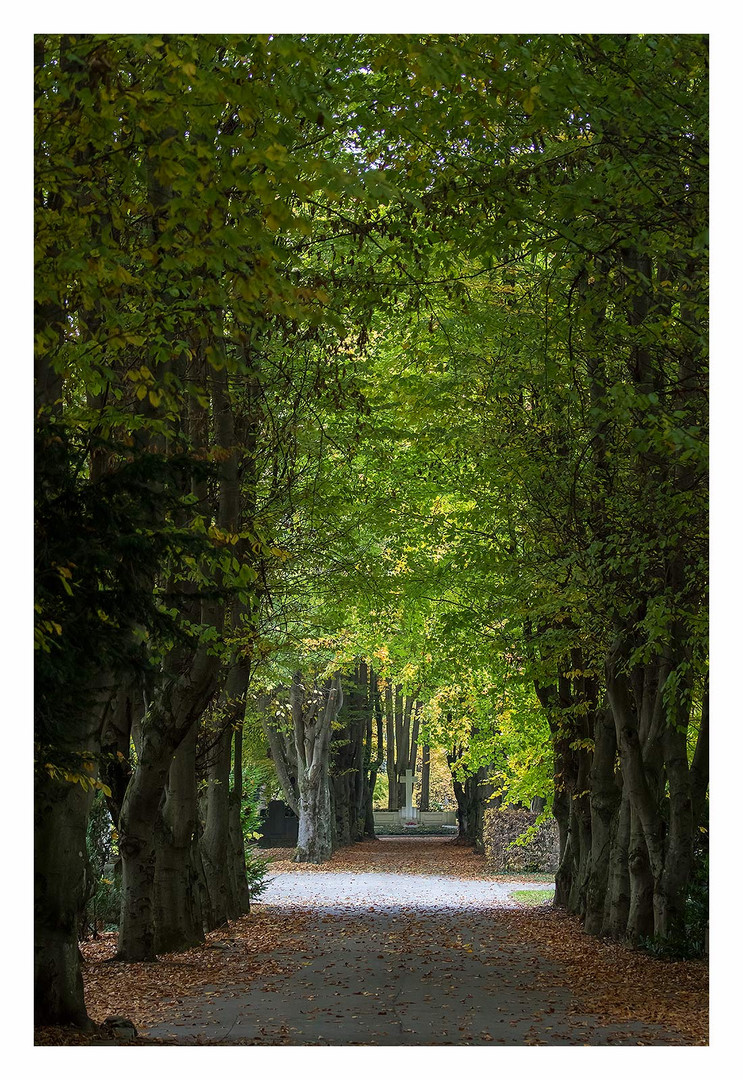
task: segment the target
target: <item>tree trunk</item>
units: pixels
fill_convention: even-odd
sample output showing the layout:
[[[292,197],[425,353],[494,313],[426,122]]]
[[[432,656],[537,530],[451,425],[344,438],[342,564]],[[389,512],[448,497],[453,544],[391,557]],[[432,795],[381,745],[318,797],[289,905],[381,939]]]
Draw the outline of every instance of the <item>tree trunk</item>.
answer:
[[[392,812],[400,809],[399,794],[399,788],[397,778],[396,745],[395,740],[395,714],[391,687],[388,683],[385,689],[386,735],[386,769],[388,780],[388,810]]]
[[[196,744],[197,731],[195,724],[173,756],[155,835],[155,940],[154,949],[156,953],[167,953],[188,949],[204,940],[204,921],[195,860],[197,839]]]
[[[419,808],[421,812],[428,812],[430,807],[430,745],[424,744],[422,750],[422,758],[421,781],[419,800]]]
[[[343,698],[340,680],[338,676],[322,690],[315,686],[308,692],[302,682],[301,675],[296,673],[291,690],[291,706],[295,737],[295,745],[298,767],[299,814],[298,842],[294,861],[320,863],[330,858],[333,848],[333,836],[329,774],[329,750],[332,722],[341,707]]]
[[[627,923],[627,938],[635,944],[642,939],[651,937],[653,933],[653,903],[654,883],[645,835],[639,814],[633,807],[631,813],[630,838],[627,856],[628,860],[630,892],[630,902]]]
[[[621,643],[617,638],[607,659],[606,667],[608,696],[615,723],[622,770],[623,784],[630,802],[631,818],[628,857],[630,888],[630,905],[626,934],[634,941],[653,934],[653,894],[660,882],[664,864],[664,827],[660,808],[656,745],[659,725],[658,712],[662,701],[663,679],[653,679],[653,707],[642,706],[639,711],[633,706],[629,680],[622,668]],[[648,671],[643,677],[643,692],[648,683]],[[647,769],[644,757],[650,763]]]
[[[553,804],[553,814],[558,826],[559,848],[559,860],[556,879],[554,903],[556,907],[568,908],[573,864],[573,845],[571,830],[570,797],[562,779],[556,779],[556,783]]]
[[[367,838],[375,838],[375,833],[373,801],[378,771],[382,764],[384,753],[384,732],[380,698],[377,686],[377,677],[373,670],[369,671],[368,721],[367,726],[367,743],[369,759],[369,777],[366,797],[364,835]],[[376,722],[377,753],[375,758],[371,758],[373,737],[372,733],[374,722]]]
[[[473,778],[473,811],[469,837],[476,852],[480,854],[484,854],[484,842],[483,831],[485,810],[491,803],[495,790],[495,785],[487,781],[488,769],[482,766]]]
[[[179,658],[171,657],[169,661],[169,679],[153,703],[143,724],[142,744],[137,768],[127,789],[120,817],[119,846],[122,859],[122,913],[117,958],[126,962],[156,960],[154,908],[155,846],[154,828],[166,777],[175,751],[203,713],[214,689],[219,661],[202,646],[189,665],[183,649]],[[178,677],[178,666],[185,668]]]
[[[229,842],[229,781],[231,758],[232,728],[225,725],[211,753],[212,759],[208,767],[207,786],[205,797],[206,810],[204,828],[199,844],[209,899],[207,930],[211,930],[227,924],[234,902],[231,892],[230,863],[228,858]]]
[[[83,790],[80,784],[53,779],[39,770],[36,778],[34,821],[35,844],[34,947],[35,1025],[74,1025],[86,1028],[94,1027],[85,1008],[78,939],[78,933],[86,892],[86,830],[92,792]]]
[[[411,735],[410,738],[410,751],[408,768],[415,774],[417,764],[418,740],[420,721],[420,714],[422,707],[422,702],[415,701]]]
[[[294,861],[320,864],[328,860],[333,851],[330,789],[321,765],[304,772],[299,781],[300,810],[297,847]]]
[[[362,662],[356,666],[344,726],[334,733],[331,742],[331,792],[334,810],[335,832],[335,845],[340,846],[361,840],[364,836],[369,809],[372,803],[372,794],[370,787],[372,712],[367,665]]]
[[[330,784],[333,830],[333,848],[350,845],[355,828],[355,806],[356,798],[355,785],[357,760],[358,718],[362,712],[363,704],[360,700],[358,683],[355,678],[350,695],[350,706],[347,712],[343,726],[331,732],[330,749]]]
[[[692,789],[686,749],[686,724],[672,727],[669,722],[664,733],[664,754],[669,793],[668,837],[663,870],[655,891],[654,904],[654,933],[657,938],[680,938],[684,933],[686,892],[691,874],[693,851],[693,826]]]
[[[204,826],[199,845],[209,899],[207,929],[215,929],[249,910],[249,899],[245,874],[245,860],[240,813],[242,794],[242,762],[232,758],[233,737],[240,733],[240,747],[245,707],[245,698],[250,678],[250,665],[242,658],[231,664],[216,713],[217,721],[222,729],[209,753],[205,802]],[[231,764],[234,768],[235,784],[230,792]]]
[[[145,739],[146,756],[140,760],[128,787],[120,817],[119,832],[119,848],[122,860],[122,908],[117,951],[117,959],[127,962],[156,960],[154,904],[155,856],[154,825],[172,755],[170,748],[158,744],[154,747]]]
[[[90,880],[86,841],[87,825],[103,738],[112,700],[110,675],[101,675],[89,689],[87,707],[60,732],[51,734],[39,729],[36,734],[40,742],[35,772],[34,838],[34,981],[35,1023],[39,1025],[72,1024],[86,1028],[90,1026],[84,1001],[78,940],[85,904],[94,886]],[[66,769],[77,781],[53,777],[46,764]],[[42,745],[53,736],[54,746]]]
[[[591,829],[591,812],[589,792],[591,764],[591,753],[584,749],[575,752],[578,760],[577,791],[571,800],[572,832],[577,839],[575,864],[569,897],[569,910],[584,917],[586,908],[586,897],[591,871],[592,836]]]
[[[353,720],[355,730],[354,753],[352,764],[352,804],[351,837],[352,842],[362,841],[366,833],[367,812],[372,803],[372,793],[370,787],[370,777],[372,746],[372,708],[367,665],[362,661],[355,668],[355,681],[359,697],[359,710]]]
[[[233,744],[233,784],[230,794],[229,817],[230,863],[232,875],[232,893],[234,900],[234,907],[231,917],[237,918],[250,912],[250,891],[247,879],[244,839],[241,814],[243,795],[242,753],[243,743],[243,718],[234,729]]]
[[[603,935],[618,939],[625,937],[628,922],[630,903],[630,889],[628,859],[630,837],[631,811],[629,795],[623,787],[620,804],[612,830],[608,878],[607,895],[605,906]]]
[[[594,750],[591,778],[590,812],[591,816],[591,858],[586,900],[585,929],[587,933],[598,936],[605,931],[605,912],[609,879],[612,832],[621,797],[615,778],[616,736],[614,721],[608,709],[603,709],[597,714],[594,729]]]
[[[454,766],[462,755],[462,750],[456,749],[446,755],[452,775],[452,780],[457,807],[458,839],[472,844],[476,850],[482,850],[482,828],[484,812],[488,797],[493,792],[493,787],[485,782],[487,770],[481,767],[476,774],[461,777],[461,770],[455,771]]]

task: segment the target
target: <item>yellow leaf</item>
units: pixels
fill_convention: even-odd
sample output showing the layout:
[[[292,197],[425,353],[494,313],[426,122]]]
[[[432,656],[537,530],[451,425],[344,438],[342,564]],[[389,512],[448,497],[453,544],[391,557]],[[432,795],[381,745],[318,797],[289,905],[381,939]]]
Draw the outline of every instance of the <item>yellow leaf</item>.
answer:
[[[536,104],[536,100],[540,91],[538,86],[533,86],[528,92],[523,102],[524,111],[529,115],[533,112]]]
[[[280,144],[274,143],[265,150],[263,156],[269,161],[277,163],[283,163],[287,161],[288,157],[286,148]]]
[[[121,265],[117,265],[112,274],[113,279],[119,283],[124,284],[132,284],[135,280],[134,278],[127,268]]]

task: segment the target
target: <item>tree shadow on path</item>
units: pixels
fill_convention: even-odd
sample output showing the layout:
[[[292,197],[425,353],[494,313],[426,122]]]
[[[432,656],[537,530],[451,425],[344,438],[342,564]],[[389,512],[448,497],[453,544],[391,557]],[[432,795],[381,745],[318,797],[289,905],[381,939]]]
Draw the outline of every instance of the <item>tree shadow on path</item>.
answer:
[[[698,963],[670,964],[586,937],[572,918],[549,909],[523,910],[508,895],[515,888],[544,887],[544,881],[488,874],[483,859],[450,840],[408,839],[365,843],[339,852],[324,866],[292,865],[289,851],[274,853],[271,884],[246,923],[258,917],[265,929],[282,918],[300,921],[302,932],[278,939],[270,955],[276,968],[257,977],[229,982],[230,964],[224,966],[220,979],[181,999],[177,1011],[148,1027],[149,1036],[180,1045],[647,1045],[664,1046],[706,1043],[706,966]],[[240,941],[232,942],[238,964]]]

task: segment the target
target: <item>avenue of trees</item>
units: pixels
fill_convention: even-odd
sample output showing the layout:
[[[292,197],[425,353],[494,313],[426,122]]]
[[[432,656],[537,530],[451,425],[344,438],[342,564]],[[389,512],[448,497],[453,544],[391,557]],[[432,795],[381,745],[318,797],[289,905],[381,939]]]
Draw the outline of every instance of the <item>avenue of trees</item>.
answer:
[[[84,854],[91,807],[106,801],[122,867],[118,958],[135,963],[190,946],[251,907],[244,818],[251,760],[269,760],[271,781],[301,818],[297,858],[322,862],[338,846],[373,835],[372,798],[378,776],[387,776],[390,808],[402,806],[406,768],[425,770],[433,747],[449,757],[464,835],[474,842],[487,801],[539,806],[558,820],[561,856],[555,903],[580,916],[587,933],[636,942],[679,942],[688,930],[690,887],[705,876],[708,819],[707,468],[707,39],[694,35],[279,35],[39,35],[35,42],[35,501],[35,975],[37,1023],[87,1023],[77,940],[95,875]]]

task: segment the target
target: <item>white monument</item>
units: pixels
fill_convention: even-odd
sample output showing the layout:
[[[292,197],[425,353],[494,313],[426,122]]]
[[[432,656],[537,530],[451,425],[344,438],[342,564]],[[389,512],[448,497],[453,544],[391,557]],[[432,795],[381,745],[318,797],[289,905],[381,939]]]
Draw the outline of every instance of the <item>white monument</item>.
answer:
[[[413,807],[413,789],[415,774],[410,768],[405,772],[405,804],[400,811],[400,817],[403,822],[417,821],[419,814],[418,808]]]

